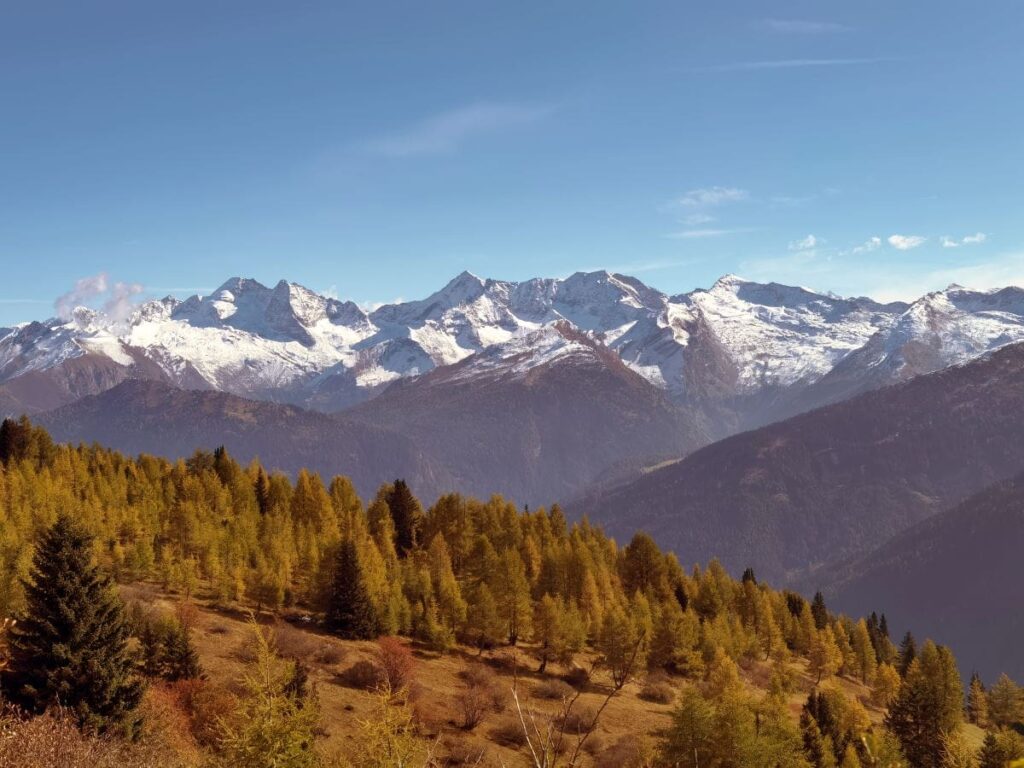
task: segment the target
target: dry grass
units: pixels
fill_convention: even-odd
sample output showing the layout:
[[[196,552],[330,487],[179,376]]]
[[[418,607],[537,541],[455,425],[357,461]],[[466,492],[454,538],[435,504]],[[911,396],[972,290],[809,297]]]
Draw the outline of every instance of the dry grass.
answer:
[[[522,700],[541,719],[558,717],[565,695],[574,696],[577,691],[560,679],[572,671],[551,664],[547,675],[537,675],[529,647],[522,649],[501,648],[478,657],[476,651],[458,649],[446,654],[417,653],[415,680],[408,693],[420,734],[435,743],[439,758],[450,765],[523,765],[522,726],[508,706],[514,684]],[[315,685],[320,702],[325,752],[344,753],[358,736],[361,721],[371,717],[378,701],[366,685],[353,685],[345,677],[354,666],[379,673],[379,647],[376,642],[339,640],[313,627],[267,623],[275,631],[280,649],[303,657],[310,667],[309,684]],[[631,768],[638,754],[648,754],[654,733],[668,725],[673,704],[642,700],[642,685],[631,682],[605,709],[595,732],[587,740],[583,765]],[[212,710],[222,704],[243,672],[247,632],[246,615],[218,612],[198,601],[194,639],[209,680],[206,706]],[[581,715],[596,711],[608,692],[606,676],[599,672],[582,690],[573,710]],[[794,663],[795,689],[790,697],[790,712],[795,721],[813,683],[804,663]],[[762,690],[752,683],[765,675],[765,665],[756,663],[742,674],[753,692],[761,696]],[[859,683],[840,679],[839,684],[847,694],[866,701],[871,692]],[[595,660],[587,653],[577,660],[586,669]],[[881,721],[881,710],[867,706],[873,720]],[[675,689],[686,683],[674,677],[667,685]],[[171,603],[159,598],[157,608],[171,609]],[[476,724],[467,729],[466,706],[474,710],[468,719]],[[474,688],[473,701],[466,702],[465,691]],[[566,722],[567,730],[588,725]]]

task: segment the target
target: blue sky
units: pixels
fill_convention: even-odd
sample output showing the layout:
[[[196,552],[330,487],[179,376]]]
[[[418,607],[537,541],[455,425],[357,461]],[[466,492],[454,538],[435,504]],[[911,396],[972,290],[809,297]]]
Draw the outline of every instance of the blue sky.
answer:
[[[273,282],[282,277],[365,303],[424,296],[461,270],[509,280],[603,268],[632,273],[664,291],[679,292],[706,285],[725,272],[849,293],[902,298],[957,282],[981,287],[1024,282],[1024,98],[1024,4],[1011,0],[976,3],[813,2],[617,3],[594,2],[276,3],[248,2],[40,2],[6,6],[0,32],[0,324],[53,314],[53,299],[90,274],[144,286],[140,296],[210,290],[235,273]]]

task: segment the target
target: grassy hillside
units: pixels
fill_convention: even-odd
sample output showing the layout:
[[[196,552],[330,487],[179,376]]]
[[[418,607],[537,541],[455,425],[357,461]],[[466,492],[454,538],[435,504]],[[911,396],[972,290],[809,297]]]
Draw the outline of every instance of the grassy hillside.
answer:
[[[432,750],[439,765],[530,766],[529,747],[513,743],[522,732],[511,693],[516,686],[524,708],[543,717],[556,717],[564,706],[563,698],[578,690],[564,681],[573,678],[572,668],[550,663],[545,674],[537,674],[536,645],[530,644],[484,652],[460,645],[441,653],[431,651],[422,644],[404,638],[416,661],[409,699],[423,750]],[[344,641],[298,620],[302,614],[288,614],[292,621],[266,614],[260,616],[260,625],[273,632],[280,655],[299,657],[308,665],[321,707],[322,750],[328,755],[345,754],[357,749],[364,732],[360,722],[374,718],[380,697],[351,680],[352,669],[375,659],[378,646],[374,641]],[[649,762],[660,731],[670,725],[670,714],[681,691],[696,681],[657,674],[640,676],[611,698],[585,748],[580,764],[620,768]],[[252,630],[247,611],[218,609],[201,599],[190,604],[195,607],[193,637],[211,688],[237,691],[249,658]],[[466,675],[482,667],[490,674],[501,704],[487,711],[480,723],[471,729],[464,727]],[[136,585],[123,589],[126,600],[150,611],[175,613],[181,596],[168,594],[152,585]],[[793,687],[788,696],[788,710],[794,725],[815,682],[804,659],[792,662]],[[589,715],[597,711],[612,689],[607,675],[599,671],[577,689],[582,693],[573,710]],[[871,702],[871,690],[856,680],[839,677],[832,681],[850,698],[862,703],[874,724],[880,723],[885,712]],[[765,696],[772,670],[771,664],[756,659],[741,666],[743,682],[752,695]],[[592,652],[578,658],[576,668],[590,669],[597,659]],[[659,703],[646,698],[655,690],[670,697]],[[568,735],[567,750],[575,746],[576,734]]]

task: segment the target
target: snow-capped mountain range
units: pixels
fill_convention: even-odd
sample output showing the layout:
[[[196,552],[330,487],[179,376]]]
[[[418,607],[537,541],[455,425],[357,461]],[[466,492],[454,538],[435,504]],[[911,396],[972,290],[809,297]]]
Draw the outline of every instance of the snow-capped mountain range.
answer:
[[[458,369],[458,377],[517,375],[591,351],[596,343],[679,404],[712,400],[736,404],[818,387],[831,392],[818,398],[827,400],[963,362],[1024,338],[1024,289],[976,292],[955,285],[910,303],[879,303],[866,298],[846,298],[773,283],[759,284],[728,275],[710,287],[671,297],[628,276],[604,272],[578,273],[564,279],[534,279],[522,282],[486,280],[465,272],[423,300],[384,305],[370,312],[285,281],[269,288],[252,279],[232,278],[208,296],[148,301],[122,322],[81,306],[68,318],[29,323],[0,331],[0,380],[26,410],[48,408],[103,389],[124,378],[160,378],[180,388],[219,390],[251,398],[289,402],[334,412],[370,398],[388,383],[475,358]],[[47,392],[46,402],[34,403],[31,389]],[[33,387],[15,384],[28,375]]]

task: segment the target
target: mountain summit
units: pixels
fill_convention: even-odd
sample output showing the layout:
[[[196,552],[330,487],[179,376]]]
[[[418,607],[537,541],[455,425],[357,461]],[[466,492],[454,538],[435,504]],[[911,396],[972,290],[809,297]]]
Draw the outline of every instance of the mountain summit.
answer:
[[[415,377],[486,352],[479,365],[463,368],[459,375],[490,374],[507,359],[520,370],[549,363],[551,336],[537,332],[561,323],[603,347],[677,404],[710,413],[713,433],[722,434],[965,361],[1024,338],[1024,290],[1013,288],[983,293],[953,286],[909,304],[840,297],[776,283],[760,284],[727,274],[710,287],[671,297],[629,276],[601,271],[515,282],[485,279],[465,271],[425,299],[381,306],[372,312],[282,280],[271,288],[249,278],[233,277],[208,296],[148,301],[120,322],[81,307],[67,319],[52,319],[3,330],[0,340],[0,404],[8,411],[34,411],[58,406],[132,378],[157,379],[182,388],[205,389],[335,411],[366,401],[393,381]]]

